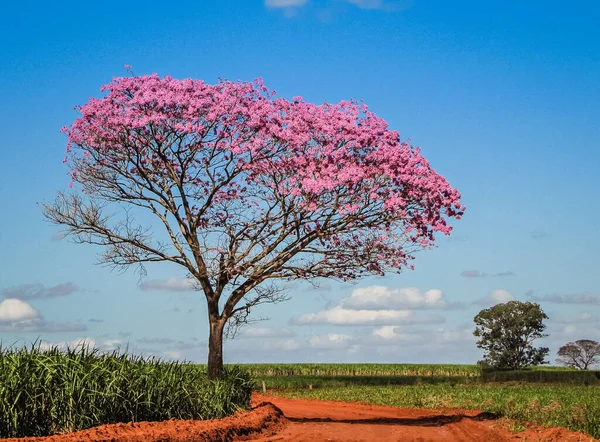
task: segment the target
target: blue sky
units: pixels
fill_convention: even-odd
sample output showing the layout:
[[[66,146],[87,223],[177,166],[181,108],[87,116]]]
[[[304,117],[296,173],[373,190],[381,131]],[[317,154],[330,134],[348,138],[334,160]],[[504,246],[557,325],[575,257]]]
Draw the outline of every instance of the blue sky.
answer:
[[[600,339],[600,278],[598,274],[600,243],[600,28],[600,7],[596,2],[367,0],[224,0],[200,2],[103,2],[102,9],[84,2],[6,4],[0,19],[0,202],[0,337],[4,345],[29,343],[39,337],[48,344],[73,343],[83,338],[106,350],[127,343],[139,353],[205,362],[207,323],[203,297],[181,282],[186,273],[167,264],[152,266],[143,282],[132,271],[122,274],[95,264],[97,248],[58,240],[58,229],[44,221],[37,203],[52,200],[57,190],[66,190],[70,179],[62,162],[67,138],[58,130],[78,117],[73,107],[101,94],[99,88],[116,76],[128,75],[122,65],[130,63],[135,74],[153,73],[216,82],[219,77],[238,81],[263,77],[267,87],[288,98],[298,95],[317,103],[359,98],[422,151],[433,167],[461,191],[467,210],[450,237],[441,237],[436,249],[419,253],[412,272],[362,280],[353,285],[323,282],[318,290],[303,282],[289,285],[290,302],[255,310],[255,316],[272,318],[247,327],[240,338],[226,343],[226,362],[331,361],[473,363],[481,357],[472,337],[473,318],[480,309],[510,299],[538,301],[546,313],[552,361],[559,345],[574,339]]]

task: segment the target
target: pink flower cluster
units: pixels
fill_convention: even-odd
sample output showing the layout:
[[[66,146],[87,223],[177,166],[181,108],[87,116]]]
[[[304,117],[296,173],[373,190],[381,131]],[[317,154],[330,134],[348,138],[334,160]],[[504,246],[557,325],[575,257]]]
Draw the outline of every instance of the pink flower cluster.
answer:
[[[241,223],[260,235],[257,219],[272,216],[272,224],[284,222],[273,214],[291,210],[302,214],[305,229],[320,230],[320,240],[333,253],[326,259],[349,259],[346,252],[354,250],[369,256],[369,272],[384,265],[399,268],[411,257],[405,249],[407,243],[426,248],[434,243],[434,232],[450,233],[447,217],[459,219],[465,208],[460,202],[460,193],[431,167],[419,150],[400,140],[398,132],[388,129],[387,123],[362,104],[351,101],[317,105],[305,102],[299,95],[291,101],[277,97],[264,86],[261,78],[251,82],[221,81],[213,86],[193,79],[180,80],[153,75],[116,79],[101,88],[107,94],[80,107],[81,116],[69,127],[63,128],[69,139],[67,149],[73,180],[82,183],[103,170],[124,170],[127,178],[169,183],[193,203],[194,214],[203,218],[203,226]]]

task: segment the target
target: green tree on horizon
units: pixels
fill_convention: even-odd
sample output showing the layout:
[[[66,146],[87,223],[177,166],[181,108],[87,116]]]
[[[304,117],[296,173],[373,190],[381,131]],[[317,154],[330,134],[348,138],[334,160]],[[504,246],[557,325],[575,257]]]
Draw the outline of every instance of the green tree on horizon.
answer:
[[[514,301],[508,301],[480,311],[474,318],[476,328],[473,334],[478,337],[477,346],[484,350],[484,359],[477,363],[486,368],[520,370],[530,366],[535,366],[549,363],[545,359],[550,350],[546,347],[535,348],[532,344],[534,340],[548,336],[543,332],[547,326],[542,321],[549,318],[537,303]]]

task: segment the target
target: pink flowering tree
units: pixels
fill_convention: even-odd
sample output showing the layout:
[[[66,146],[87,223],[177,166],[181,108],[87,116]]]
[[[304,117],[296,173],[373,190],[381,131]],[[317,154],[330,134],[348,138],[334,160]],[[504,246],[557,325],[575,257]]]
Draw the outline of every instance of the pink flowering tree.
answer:
[[[435,232],[450,233],[447,217],[460,218],[464,210],[458,193],[412,146],[400,141],[398,132],[389,130],[386,122],[355,101],[313,105],[296,96],[290,101],[276,96],[258,80],[251,82],[221,81],[213,86],[196,80],[151,75],[116,79],[101,88],[105,95],[78,108],[82,116],[63,130],[69,138],[66,157],[75,189],[72,193],[59,193],[55,201],[43,206],[44,215],[78,242],[103,246],[100,262],[118,267],[157,262],[169,262],[182,266],[206,299],[209,324],[208,376],[215,379],[223,372],[223,333],[247,321],[250,310],[258,304],[286,299],[273,281],[324,278],[345,280],[400,271],[409,265],[415,251],[433,246]],[[147,225],[137,223],[135,214],[144,218]],[[149,229],[158,226],[158,235]]]

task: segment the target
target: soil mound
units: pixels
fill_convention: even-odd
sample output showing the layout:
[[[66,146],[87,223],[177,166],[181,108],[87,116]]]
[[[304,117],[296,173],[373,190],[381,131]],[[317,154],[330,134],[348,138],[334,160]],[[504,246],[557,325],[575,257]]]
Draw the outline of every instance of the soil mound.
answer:
[[[245,440],[257,434],[266,437],[276,432],[284,426],[286,421],[281,410],[271,403],[259,403],[252,410],[239,412],[230,417],[216,420],[171,420],[160,422],[135,422],[105,425],[67,434],[44,437],[9,438],[0,440],[4,442],[130,442],[203,442]]]

